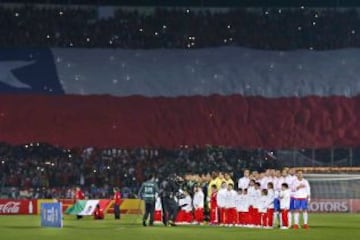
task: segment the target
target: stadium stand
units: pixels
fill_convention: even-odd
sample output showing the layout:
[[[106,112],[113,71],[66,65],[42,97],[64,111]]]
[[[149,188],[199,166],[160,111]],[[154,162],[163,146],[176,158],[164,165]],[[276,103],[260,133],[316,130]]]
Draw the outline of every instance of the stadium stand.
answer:
[[[36,6],[0,7],[0,32],[3,36],[0,40],[1,47],[66,47],[144,49],[165,48],[199,48],[221,46],[239,46],[253,48],[273,50],[307,49],[320,50],[355,47],[359,47],[360,31],[359,27],[360,19],[358,12],[353,9],[341,11],[333,9],[283,9],[279,8],[267,9],[234,9],[230,10],[202,9],[192,9],[142,8],[133,10],[121,8],[115,8],[112,12],[104,14],[96,7],[78,7],[68,6],[62,7]],[[266,29],[266,31],[258,31],[258,29]]]
[[[30,48],[57,48],[80,51],[84,49],[126,50],[183,49],[191,50],[224,47],[239,47],[264,51],[277,50],[280,57],[285,51],[306,49],[315,52],[353,48],[360,47],[360,17],[357,9],[342,10],[300,7],[296,8],[217,9],[205,8],[129,8],[115,7],[108,11],[93,6],[51,5],[27,6],[14,4],[0,6],[0,47],[7,49]],[[332,173],[347,173],[340,182],[335,175],[325,180],[322,175],[312,175],[316,197],[359,198],[359,192],[348,191],[358,184],[357,174],[360,170],[356,168],[345,169],[336,167],[343,166],[351,167],[360,165],[360,150],[352,144],[345,144],[353,136],[357,136],[357,132],[350,131],[355,127],[349,125],[346,131],[342,129],[335,133],[330,130],[333,125],[329,124],[324,131],[332,132],[320,139],[328,146],[338,142],[342,143],[326,149],[304,149],[278,150],[264,149],[254,150],[232,147],[179,146],[173,150],[140,146],[136,148],[65,148],[37,142],[19,145],[10,145],[3,142],[0,146],[0,174],[2,195],[9,197],[62,198],[71,197],[69,189],[76,184],[83,185],[87,195],[95,198],[108,196],[113,185],[121,186],[124,197],[133,197],[141,181],[145,179],[150,172],[157,171],[160,178],[166,176],[175,171],[180,174],[192,173],[202,175],[205,180],[212,171],[232,172],[234,179],[239,179],[244,168],[263,170],[269,168],[278,168],[286,166],[299,167],[310,167],[305,169],[307,174]],[[333,121],[342,124],[348,113],[358,109],[356,100],[349,105],[346,97],[335,114],[338,118]],[[301,112],[300,120],[311,124],[305,113]],[[269,136],[257,135],[255,141],[261,142]],[[333,141],[326,139],[331,133],[340,138]],[[8,116],[1,112],[0,122]],[[0,90],[8,86],[0,81]],[[325,96],[334,89],[326,88]],[[331,117],[323,115],[324,123]],[[207,112],[207,118],[213,118],[213,114]],[[315,106],[312,101],[303,105]],[[81,76],[75,76],[75,81],[81,80]],[[57,64],[63,60],[56,56]],[[355,123],[357,115],[349,121]],[[112,124],[111,132],[118,127]],[[61,94],[65,92],[62,88],[57,94]],[[271,72],[274,67],[268,63]],[[113,84],[117,83],[118,79],[113,79]],[[67,62],[67,67],[72,68],[71,64]],[[213,75],[217,81],[219,75]],[[332,107],[324,103],[331,111]],[[295,136],[300,139],[307,136]],[[64,124],[60,119],[57,124]],[[22,133],[14,136],[23,137]],[[302,64],[296,67],[302,69]],[[46,57],[52,53],[45,53]],[[347,61],[340,63],[346,65]]]

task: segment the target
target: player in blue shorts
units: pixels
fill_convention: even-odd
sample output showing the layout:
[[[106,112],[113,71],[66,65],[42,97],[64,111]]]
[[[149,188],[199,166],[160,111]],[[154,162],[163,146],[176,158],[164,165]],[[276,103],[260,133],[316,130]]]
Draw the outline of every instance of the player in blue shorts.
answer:
[[[300,213],[302,213],[303,219],[303,227],[304,229],[308,229],[308,204],[310,200],[310,194],[311,196],[309,182],[305,179],[303,177],[303,173],[300,169],[297,172],[297,177],[293,183],[294,197],[293,205],[295,214],[294,215],[294,229],[298,229],[299,227],[299,221]]]

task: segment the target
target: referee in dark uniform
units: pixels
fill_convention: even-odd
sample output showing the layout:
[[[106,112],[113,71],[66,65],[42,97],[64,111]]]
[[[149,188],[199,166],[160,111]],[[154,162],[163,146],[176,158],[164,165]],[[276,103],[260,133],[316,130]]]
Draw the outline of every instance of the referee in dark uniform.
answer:
[[[153,175],[150,175],[148,180],[143,183],[139,191],[138,196],[145,201],[145,212],[143,218],[143,226],[147,226],[146,222],[150,214],[149,226],[153,226],[154,220],[154,213],[155,207],[156,195],[159,191],[158,185],[157,184]]]

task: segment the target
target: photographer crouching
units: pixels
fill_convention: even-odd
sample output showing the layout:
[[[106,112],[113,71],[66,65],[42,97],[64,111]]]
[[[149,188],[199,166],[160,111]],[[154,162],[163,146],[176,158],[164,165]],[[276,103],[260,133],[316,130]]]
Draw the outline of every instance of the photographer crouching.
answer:
[[[162,214],[163,220],[163,224],[166,226],[176,226],[175,222],[179,209],[179,207],[178,200],[185,197],[181,190],[182,186],[184,183],[184,181],[182,177],[175,175],[177,174],[173,174],[171,175],[161,182],[160,187],[160,195],[163,213]]]

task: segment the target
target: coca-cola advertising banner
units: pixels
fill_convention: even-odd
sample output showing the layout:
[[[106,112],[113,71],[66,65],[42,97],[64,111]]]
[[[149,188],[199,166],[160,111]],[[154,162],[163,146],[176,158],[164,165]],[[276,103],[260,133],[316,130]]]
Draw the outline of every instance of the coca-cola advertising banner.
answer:
[[[26,215],[37,214],[37,200],[20,200],[4,199],[0,199],[0,215],[19,215],[21,214]]]
[[[309,205],[309,211],[314,212],[327,212],[348,213],[346,212],[355,213],[359,213],[360,211],[360,199],[312,199]]]

